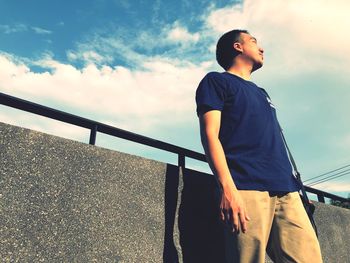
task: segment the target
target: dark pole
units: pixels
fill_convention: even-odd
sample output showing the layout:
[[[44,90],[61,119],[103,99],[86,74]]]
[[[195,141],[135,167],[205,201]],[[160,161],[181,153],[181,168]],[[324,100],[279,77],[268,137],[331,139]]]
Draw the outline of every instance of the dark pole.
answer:
[[[94,145],[95,145],[96,139],[96,135],[98,126],[96,125],[95,124],[91,130],[90,135],[90,137],[89,144]]]
[[[185,169],[185,156],[184,154],[180,154],[179,152],[178,157],[178,166],[182,168],[182,170]]]

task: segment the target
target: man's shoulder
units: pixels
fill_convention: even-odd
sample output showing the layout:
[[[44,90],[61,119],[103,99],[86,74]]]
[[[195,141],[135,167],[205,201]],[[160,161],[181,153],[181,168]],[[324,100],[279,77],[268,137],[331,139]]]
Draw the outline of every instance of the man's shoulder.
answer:
[[[226,73],[213,71],[206,74],[201,81],[199,86],[217,86],[223,88],[227,85],[227,80],[225,74]]]
[[[252,85],[256,85],[256,84],[250,81],[247,81],[238,76],[231,74],[227,72],[219,72],[213,71],[208,73],[207,73],[203,79],[204,80],[212,81],[225,84],[234,85],[239,85],[242,83],[248,83]]]
[[[204,78],[205,79],[206,79],[219,80],[217,81],[223,80],[225,79],[224,72],[220,72],[212,71],[208,73],[207,73]]]
[[[219,72],[213,71],[208,73],[207,73],[203,79],[201,81],[197,89],[197,93],[201,92],[205,92],[208,90],[214,90],[218,92],[221,92],[225,94],[236,94],[236,93],[240,88],[242,86],[241,79],[237,77],[231,76],[231,74],[226,72]]]

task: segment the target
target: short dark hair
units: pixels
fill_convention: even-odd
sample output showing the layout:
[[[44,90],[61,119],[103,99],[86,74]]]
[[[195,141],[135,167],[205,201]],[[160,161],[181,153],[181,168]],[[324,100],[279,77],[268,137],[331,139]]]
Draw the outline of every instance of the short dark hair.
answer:
[[[233,48],[233,43],[241,41],[240,40],[240,35],[241,33],[245,33],[249,34],[248,30],[235,29],[228,32],[221,36],[217,43],[216,50],[216,59],[219,65],[225,69],[226,71],[231,65],[232,67],[233,60],[239,53],[238,51]]]

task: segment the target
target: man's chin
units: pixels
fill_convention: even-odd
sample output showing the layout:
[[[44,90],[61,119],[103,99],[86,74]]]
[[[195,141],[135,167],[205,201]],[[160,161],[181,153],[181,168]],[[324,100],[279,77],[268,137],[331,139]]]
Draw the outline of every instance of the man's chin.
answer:
[[[253,66],[253,68],[252,72],[253,72],[262,67],[263,66],[263,62],[262,61],[257,63],[256,62]]]

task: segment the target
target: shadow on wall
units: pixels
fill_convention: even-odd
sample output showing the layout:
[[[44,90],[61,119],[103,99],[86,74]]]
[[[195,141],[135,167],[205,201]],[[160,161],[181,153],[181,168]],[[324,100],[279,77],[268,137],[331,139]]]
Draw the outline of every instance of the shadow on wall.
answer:
[[[212,176],[206,175],[194,171],[186,170],[184,177],[184,184],[179,212],[179,220],[180,242],[183,254],[183,260],[185,263],[192,262],[225,262],[224,233],[222,226],[219,220],[218,199],[218,189],[215,180]]]
[[[181,249],[184,263],[226,262],[226,258],[231,258],[229,254],[233,249],[225,249],[225,244],[230,243],[225,241],[225,233],[227,234],[228,229],[224,227],[219,218],[218,201],[219,203],[219,191],[217,185],[213,176],[187,169],[185,169],[183,180],[184,185],[181,196],[178,220]],[[174,243],[172,233],[173,233],[174,221],[176,210],[177,190],[179,183],[178,171],[177,167],[170,166],[166,174],[165,205],[166,209],[165,214],[166,223],[164,254],[164,262],[179,262],[178,255]]]
[[[175,263],[179,262],[178,253],[174,243],[174,236],[173,238],[175,220],[176,216],[176,212],[178,196],[179,178],[179,167],[167,164],[166,172],[165,187],[165,200],[164,198],[165,206],[165,228],[164,241],[163,258],[163,262],[170,263]]]

